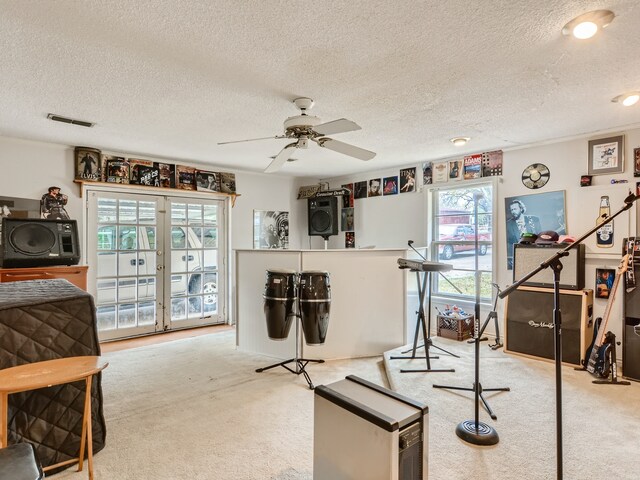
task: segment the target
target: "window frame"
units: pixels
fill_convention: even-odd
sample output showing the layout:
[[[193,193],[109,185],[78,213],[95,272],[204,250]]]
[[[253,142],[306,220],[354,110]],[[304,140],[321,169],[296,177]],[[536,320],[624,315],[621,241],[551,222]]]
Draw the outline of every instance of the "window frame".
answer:
[[[478,270],[481,276],[489,274],[491,284],[495,283],[497,260],[496,240],[497,228],[497,188],[499,179],[495,177],[490,179],[486,178],[477,180],[443,184],[430,186],[427,190],[426,196],[428,217],[427,222],[427,231],[429,260],[447,264],[447,260],[441,259],[439,255],[439,246],[444,245],[475,245],[475,241],[453,240],[442,241],[438,240],[438,218],[443,215],[438,215],[439,204],[438,199],[439,194],[445,191],[463,189],[474,189],[482,187],[490,187],[492,192],[492,200],[491,211],[479,213],[479,215],[491,215],[490,225],[491,229],[491,240],[479,240],[479,246],[486,245],[491,248],[491,257],[490,270],[484,269],[479,265]],[[434,275],[432,280],[431,291],[433,297],[445,303],[460,303],[473,304],[476,300],[475,295],[458,294],[439,290],[440,275]],[[480,304],[485,305],[491,305],[495,293],[492,287],[490,296],[480,297]],[[472,272],[476,276],[476,269],[454,269],[452,271]],[[444,272],[445,278],[448,272]]]

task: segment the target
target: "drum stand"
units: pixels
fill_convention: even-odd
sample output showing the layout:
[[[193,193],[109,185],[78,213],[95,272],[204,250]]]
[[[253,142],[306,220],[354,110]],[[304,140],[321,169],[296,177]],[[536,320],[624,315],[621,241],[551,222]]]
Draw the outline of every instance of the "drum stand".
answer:
[[[254,370],[258,373],[281,366],[290,372],[297,375],[302,374],[307,382],[310,390],[315,388],[308,373],[307,374],[306,367],[309,362],[318,363],[324,363],[324,360],[318,359],[311,359],[299,358],[299,350],[302,343],[299,326],[300,316],[297,312],[293,314],[296,318],[296,324],[295,328],[296,332],[296,346],[295,357],[284,361]],[[288,363],[295,363],[295,369],[289,368]]]
[[[430,356],[429,352],[430,348],[436,348],[454,357],[458,358],[460,357],[433,344],[430,337],[431,321],[431,295],[429,295],[428,310],[428,322],[425,318],[424,305],[425,296],[428,284],[430,288],[431,272],[422,272],[416,270],[416,275],[418,288],[419,306],[417,313],[417,320],[415,333],[414,337],[413,348],[405,352],[412,351],[411,356],[391,356],[389,360],[402,359],[415,359],[424,358],[426,361],[427,369],[401,369],[400,373],[415,373],[420,372],[424,373],[435,372],[454,372],[454,369],[432,369],[430,363],[430,359],[437,359],[440,357],[434,356]],[[417,344],[420,331],[421,329],[424,341],[425,357],[416,356]]]

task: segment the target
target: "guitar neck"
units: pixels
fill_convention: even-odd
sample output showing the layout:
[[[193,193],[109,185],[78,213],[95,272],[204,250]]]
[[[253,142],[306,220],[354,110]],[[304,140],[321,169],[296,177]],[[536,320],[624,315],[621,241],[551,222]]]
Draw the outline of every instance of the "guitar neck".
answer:
[[[613,304],[620,281],[621,277],[624,272],[619,270],[616,274],[609,296],[607,304],[602,319],[595,342],[595,345],[599,347],[603,344],[605,334],[607,330],[607,326]]]

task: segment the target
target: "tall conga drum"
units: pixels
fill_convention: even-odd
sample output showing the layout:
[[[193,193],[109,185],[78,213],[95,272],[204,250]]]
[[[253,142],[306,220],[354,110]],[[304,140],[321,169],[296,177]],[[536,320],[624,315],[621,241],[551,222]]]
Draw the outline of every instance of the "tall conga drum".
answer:
[[[292,270],[266,270],[266,282],[264,296],[264,309],[267,325],[268,337],[273,340],[283,340],[287,338],[291,327],[292,322],[295,316],[294,305],[296,298],[296,272]]]
[[[329,273],[322,271],[301,271],[299,278],[299,291],[300,313],[303,332],[307,345],[316,345],[325,343],[329,320],[331,297]]]

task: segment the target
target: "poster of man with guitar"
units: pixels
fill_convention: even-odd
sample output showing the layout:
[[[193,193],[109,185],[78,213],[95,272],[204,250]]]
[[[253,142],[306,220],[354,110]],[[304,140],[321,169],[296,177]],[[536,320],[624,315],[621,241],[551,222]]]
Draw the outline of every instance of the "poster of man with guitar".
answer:
[[[625,385],[629,385],[631,382],[617,381],[616,346],[616,337],[611,331],[607,331],[607,327],[613,303],[615,299],[620,280],[630,267],[632,270],[633,252],[625,254],[617,269],[613,283],[609,291],[607,304],[602,318],[596,318],[594,326],[594,337],[586,352],[583,367],[590,373],[601,378],[608,378],[611,374],[611,380],[596,380],[592,383],[604,384],[602,383]]]

